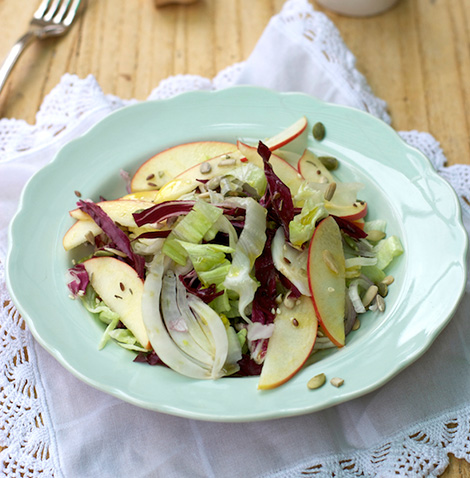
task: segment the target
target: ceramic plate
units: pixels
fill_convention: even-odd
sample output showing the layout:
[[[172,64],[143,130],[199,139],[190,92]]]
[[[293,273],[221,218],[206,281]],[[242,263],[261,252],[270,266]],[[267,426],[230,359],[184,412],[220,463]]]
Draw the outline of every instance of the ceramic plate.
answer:
[[[239,87],[216,92],[191,92],[168,100],[142,103],[119,110],[98,124],[83,136],[65,146],[51,163],[34,176],[25,189],[19,210],[10,228],[10,247],[7,265],[7,282],[13,300],[39,343],[70,371],[88,384],[138,406],[174,415],[214,421],[250,421],[298,415],[317,411],[362,395],[382,385],[423,354],[450,319],[463,292],[467,235],[461,223],[458,200],[450,186],[435,173],[429,161],[418,151],[406,145],[392,129],[372,116],[353,109],[324,103],[302,94],[282,94],[259,88]],[[77,189],[86,198],[116,198],[126,193],[119,169],[133,173],[140,164],[160,150],[182,143],[201,140],[218,140],[234,142],[239,138],[256,140],[272,136],[298,119],[305,114],[311,125],[320,120],[326,126],[327,136],[320,144],[309,137],[309,147],[315,151],[336,156],[340,160],[339,179],[361,181],[366,185],[360,198],[369,202],[369,219],[382,218],[388,222],[387,232],[401,237],[405,252],[388,271],[397,278],[386,300],[387,308],[384,314],[369,312],[363,317],[360,329],[350,335],[346,347],[323,355],[321,360],[307,366],[285,385],[271,391],[257,391],[257,377],[221,379],[217,381],[199,381],[186,378],[166,368],[133,363],[134,354],[110,343],[100,352],[97,346],[104,328],[76,301],[70,300],[65,277],[72,257],[62,249],[62,237],[73,222],[67,212],[75,207]],[[321,372],[344,378],[345,384],[339,388],[328,385],[312,392],[306,385],[309,378]]]

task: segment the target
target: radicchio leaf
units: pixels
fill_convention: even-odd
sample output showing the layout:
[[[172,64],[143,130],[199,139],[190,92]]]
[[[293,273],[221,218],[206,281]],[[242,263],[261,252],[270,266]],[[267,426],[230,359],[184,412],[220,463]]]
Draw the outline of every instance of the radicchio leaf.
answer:
[[[204,287],[198,279],[196,271],[194,269],[184,275],[179,275],[179,279],[185,287],[188,292],[196,296],[200,299],[207,304],[213,301],[217,297],[223,294],[225,291],[216,291],[216,285],[212,283],[209,287]]]
[[[163,221],[169,218],[176,216],[184,215],[189,213],[195,204],[195,201],[174,201],[167,201],[156,205],[137,213],[133,213],[133,217],[138,227],[148,224],[155,224]]]
[[[240,367],[239,371],[236,374],[236,376],[251,376],[260,375],[262,369],[262,365],[257,363],[251,358],[249,354],[243,354],[242,359],[237,362]]]
[[[341,230],[345,233],[351,237],[356,240],[367,237],[367,233],[358,226],[351,221],[348,220],[341,217],[332,215]]]
[[[69,289],[74,296],[78,296],[80,292],[81,293],[85,294],[87,286],[89,282],[89,277],[84,265],[82,264],[78,264],[73,267],[69,269],[69,273],[72,275],[73,279],[68,285]]]
[[[266,145],[260,141],[257,150],[263,160],[264,166],[264,170],[267,182],[267,186],[265,194],[260,200],[260,204],[264,206],[268,211],[268,218],[283,226],[287,239],[289,238],[289,223],[293,220],[295,211],[290,189],[274,172],[269,160],[271,153],[270,149]]]
[[[77,206],[86,213],[88,214],[110,239],[118,250],[122,251],[127,257],[130,264],[137,272],[140,278],[144,279],[145,265],[145,261],[143,257],[137,254],[132,250],[131,243],[128,237],[100,207],[91,201],[85,201],[81,200],[77,202]]]
[[[142,363],[147,363],[152,366],[157,365],[165,365],[158,356],[153,349],[152,351],[148,352],[139,352],[133,361],[133,362]]]

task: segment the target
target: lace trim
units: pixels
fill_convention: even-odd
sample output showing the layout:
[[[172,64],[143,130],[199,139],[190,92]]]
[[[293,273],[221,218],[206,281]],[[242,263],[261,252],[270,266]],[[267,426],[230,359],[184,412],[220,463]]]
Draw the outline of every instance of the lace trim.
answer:
[[[0,380],[1,423],[0,442],[4,448],[0,453],[6,475],[15,478],[52,477],[61,473],[54,459],[54,442],[51,435],[53,429],[47,414],[47,406],[34,362],[34,340],[11,302],[6,289],[3,267],[0,263],[0,327],[1,335],[0,362],[3,368]],[[447,452],[470,461],[468,432],[470,421],[468,412],[460,410],[441,418],[430,420],[412,434],[396,436],[379,447],[349,455],[321,458],[321,462],[307,462],[288,472],[279,473],[278,477],[297,476],[338,477],[381,476],[397,474],[438,476],[448,465]],[[14,119],[0,119],[0,161],[10,161],[23,154],[63,140],[90,117],[103,116],[125,105],[132,104],[136,100],[124,100],[111,95],[105,95],[92,75],[82,79],[67,73],[45,99],[33,125]],[[277,18],[296,35],[300,34],[307,40],[306,47],[325,64],[325,68],[336,78],[341,78],[358,99],[358,106],[389,122],[385,102],[374,97],[365,79],[355,68],[355,58],[347,49],[333,24],[323,15],[316,12],[303,0],[289,0]],[[429,157],[442,176],[452,184],[460,198],[464,210],[470,214],[470,167],[462,165],[445,167],[445,157],[438,143],[429,134],[413,131],[400,134],[408,143],[419,148]],[[221,89],[233,85],[246,63],[238,63],[220,72],[213,80],[194,75],[176,76],[164,80],[151,93],[148,100],[168,98],[184,91]]]
[[[26,328],[25,323],[13,305],[6,289],[3,265],[0,262],[0,309],[1,315],[0,362],[2,366],[2,373],[0,377],[0,409],[1,417],[0,440],[1,446],[5,447],[0,453],[0,458],[5,475],[11,478],[39,478],[39,476],[53,477],[55,469],[50,451],[51,445],[50,431],[51,425],[45,412],[48,408],[44,407],[41,386],[37,381],[38,374],[35,369],[34,360],[30,355],[34,350],[33,338]]]

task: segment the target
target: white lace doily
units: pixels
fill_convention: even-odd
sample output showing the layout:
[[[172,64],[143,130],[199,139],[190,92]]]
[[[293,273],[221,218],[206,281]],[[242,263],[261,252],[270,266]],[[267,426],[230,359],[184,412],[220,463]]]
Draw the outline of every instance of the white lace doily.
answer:
[[[0,444],[6,447],[0,454],[6,475],[13,478],[61,476],[51,433],[51,423],[42,383],[35,363],[33,339],[13,305],[6,289],[3,265],[0,261],[0,306],[1,334],[0,361],[2,368],[0,379],[1,395]],[[385,464],[399,476],[436,476],[444,471],[448,463],[447,452],[469,460],[470,436],[470,417],[468,411],[446,413],[420,424],[419,429],[406,431],[391,437],[380,446],[344,456],[317,457],[310,465],[303,464],[287,473],[283,471],[279,476],[353,477],[362,476],[380,476]],[[114,110],[134,102],[104,94],[92,75],[82,79],[67,73],[44,101],[32,126],[21,120],[0,119],[0,163],[26,162],[39,151],[47,151],[42,160],[45,165],[59,147]],[[385,102],[374,97],[365,79],[355,68],[355,58],[345,46],[337,30],[327,17],[316,12],[303,0],[290,0],[273,22],[270,28],[296,38],[304,51],[326,75],[351,103],[389,122]],[[429,157],[440,174],[450,182],[459,196],[463,210],[470,214],[470,167],[462,165],[445,167],[445,157],[437,141],[429,134],[412,131],[400,133],[404,140],[421,150]],[[250,57],[247,62],[236,64],[222,71],[212,80],[203,77],[187,75],[168,78],[152,91],[148,99],[168,98],[185,91],[220,89],[243,81],[249,62],[258,60]],[[0,260],[4,259],[6,235],[0,236]],[[43,164],[35,163],[32,168],[39,168]]]

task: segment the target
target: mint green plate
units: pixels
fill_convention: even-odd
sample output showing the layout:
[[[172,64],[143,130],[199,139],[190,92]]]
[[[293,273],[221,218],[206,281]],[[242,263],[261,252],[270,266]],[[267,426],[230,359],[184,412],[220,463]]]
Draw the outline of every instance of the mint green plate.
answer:
[[[82,137],[67,144],[51,163],[36,174],[25,188],[20,207],[10,229],[10,248],[7,263],[7,284],[13,300],[38,342],[72,373],[88,384],[138,406],[174,415],[214,421],[250,421],[299,415],[320,410],[360,396],[381,386],[423,354],[451,318],[464,289],[467,235],[461,223],[459,203],[451,187],[435,173],[429,161],[418,151],[406,145],[392,129],[372,116],[353,109],[324,103],[302,94],[284,94],[252,87],[240,87],[215,92],[191,92],[168,100],[142,103],[119,110],[102,121]],[[65,274],[72,257],[62,249],[62,237],[73,222],[67,212],[75,207],[77,189],[86,198],[116,198],[126,193],[119,169],[134,172],[140,164],[158,151],[177,144],[200,140],[221,140],[234,142],[240,137],[256,140],[272,136],[302,116],[306,114],[310,125],[321,120],[327,128],[327,136],[320,144],[309,137],[309,146],[314,150],[340,158],[339,179],[362,181],[366,186],[361,198],[369,202],[369,218],[384,218],[388,224],[387,233],[400,236],[406,252],[393,265],[389,271],[396,279],[386,300],[387,308],[384,314],[369,312],[362,318],[361,328],[350,335],[346,347],[325,354],[321,360],[307,366],[285,385],[271,391],[257,391],[257,377],[221,379],[217,381],[198,381],[181,376],[169,369],[133,363],[134,354],[110,343],[100,352],[97,347],[104,328],[77,301],[69,300]],[[341,377],[346,381],[340,389],[327,384],[314,392],[306,388],[307,380],[322,371],[328,377]]]

